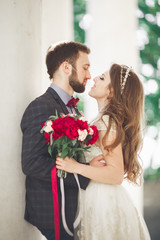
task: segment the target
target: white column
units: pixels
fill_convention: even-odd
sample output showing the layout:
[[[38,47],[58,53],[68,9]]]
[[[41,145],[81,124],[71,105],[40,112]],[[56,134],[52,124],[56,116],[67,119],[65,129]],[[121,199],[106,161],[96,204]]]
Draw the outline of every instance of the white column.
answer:
[[[0,91],[1,127],[0,147],[1,145],[0,157],[0,239],[13,240],[38,240],[42,237],[38,230],[24,220],[25,196],[25,177],[22,172],[21,167],[21,144],[22,136],[20,128],[20,122],[24,111],[27,106],[33,99],[41,94],[43,86],[42,81],[42,73],[45,66],[44,51],[46,51],[51,42],[53,42],[68,38],[70,41],[72,33],[72,21],[71,23],[72,9],[71,0],[51,1],[52,0],[43,1],[39,0],[35,1],[29,0],[2,0],[0,4],[0,23],[1,39],[0,50],[1,56],[0,61],[1,83]]]
[[[130,1],[126,0],[121,1],[117,0],[88,0],[88,18],[91,24],[87,31],[87,39],[86,43],[91,49],[90,62],[91,60],[91,73],[93,77],[104,72],[110,67],[112,63],[125,64],[131,66],[136,70],[137,66],[138,52],[136,48],[135,38],[135,34],[137,26],[137,22],[135,14],[137,1],[135,0]],[[90,121],[96,115],[98,111],[96,101],[87,96],[87,93],[85,96],[86,101],[85,108],[86,109],[85,114]],[[141,189],[130,185],[127,187],[137,207],[142,210],[142,193]],[[93,82],[88,84],[87,91],[93,86]]]
[[[1,41],[0,47],[1,56],[0,61],[1,83],[0,91],[1,127],[1,133],[0,144],[1,148],[0,155],[0,206],[0,233],[1,239],[14,240],[20,239],[27,240],[38,240],[40,236],[37,230],[24,220],[25,192],[25,177],[22,173],[21,168],[21,139],[20,122],[23,112],[30,100],[38,94],[41,82],[41,45],[40,41],[41,29],[41,1],[35,1],[17,0],[13,1],[9,0],[3,0],[0,4],[0,19]]]

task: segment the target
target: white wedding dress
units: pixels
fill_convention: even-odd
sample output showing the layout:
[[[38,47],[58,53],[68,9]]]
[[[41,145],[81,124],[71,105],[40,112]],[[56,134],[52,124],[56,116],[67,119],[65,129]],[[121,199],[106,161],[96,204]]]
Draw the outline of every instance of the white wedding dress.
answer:
[[[127,192],[123,186],[119,185],[109,185],[96,182],[91,180],[86,190],[82,190],[80,200],[80,207],[82,214],[82,218],[81,222],[79,226],[75,231],[75,239],[82,240],[149,240],[150,238],[148,230],[143,218],[140,212],[136,208],[129,197]],[[86,161],[88,162],[96,156],[102,154],[101,149],[95,145],[92,145],[89,153],[85,152]],[[93,124],[97,125],[98,130],[106,130],[106,126],[108,123],[108,116],[103,116],[103,120],[105,121],[105,124],[100,120]],[[113,126],[110,131],[115,131]]]

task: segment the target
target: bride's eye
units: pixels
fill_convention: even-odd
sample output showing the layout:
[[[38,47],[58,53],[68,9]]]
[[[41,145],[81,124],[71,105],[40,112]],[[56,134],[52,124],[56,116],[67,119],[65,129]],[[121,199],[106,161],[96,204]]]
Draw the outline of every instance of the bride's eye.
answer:
[[[98,77],[102,80],[104,80],[104,77],[102,76]]]

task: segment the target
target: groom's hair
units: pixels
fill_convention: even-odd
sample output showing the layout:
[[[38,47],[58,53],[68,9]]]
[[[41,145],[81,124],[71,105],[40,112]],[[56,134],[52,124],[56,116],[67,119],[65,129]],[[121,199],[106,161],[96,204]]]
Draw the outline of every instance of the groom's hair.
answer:
[[[75,67],[75,64],[79,56],[79,51],[81,51],[88,54],[90,53],[90,49],[85,45],[81,43],[77,42],[69,41],[71,42],[65,42],[54,45],[55,46],[51,45],[48,49],[46,57],[46,61],[47,71],[49,75],[49,78],[52,79],[54,74],[61,64],[65,61],[69,62],[71,65]]]

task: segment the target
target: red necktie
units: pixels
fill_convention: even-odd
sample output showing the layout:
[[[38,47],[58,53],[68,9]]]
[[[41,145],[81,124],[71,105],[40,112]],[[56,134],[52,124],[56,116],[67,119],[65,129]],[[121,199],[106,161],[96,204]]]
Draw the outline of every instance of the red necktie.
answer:
[[[73,97],[68,101],[69,102],[65,105],[69,107],[74,107],[75,109],[77,102],[78,104],[79,98],[76,98],[76,99]]]

